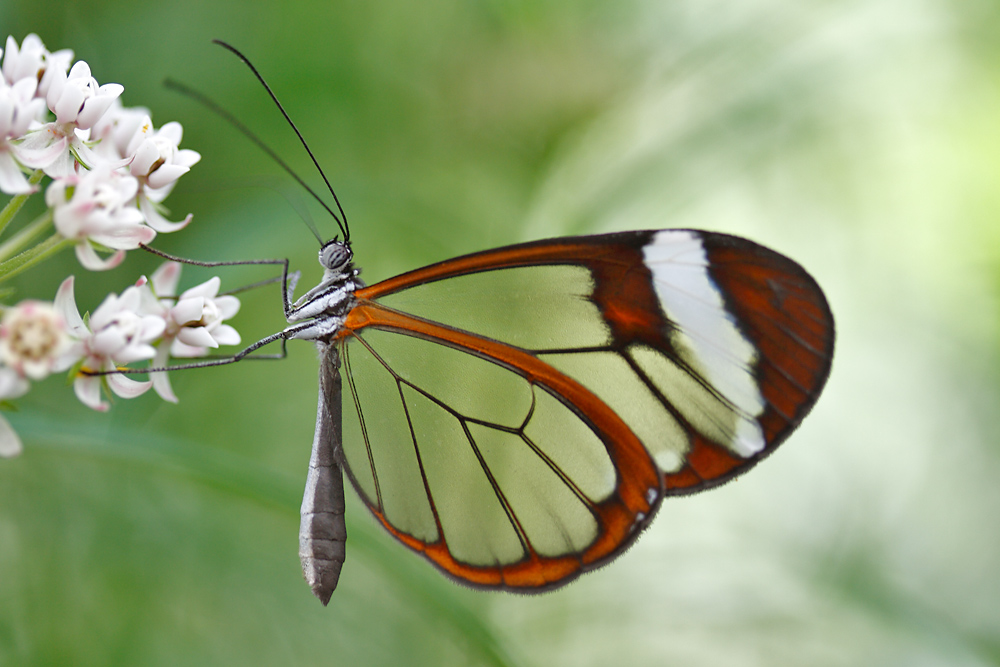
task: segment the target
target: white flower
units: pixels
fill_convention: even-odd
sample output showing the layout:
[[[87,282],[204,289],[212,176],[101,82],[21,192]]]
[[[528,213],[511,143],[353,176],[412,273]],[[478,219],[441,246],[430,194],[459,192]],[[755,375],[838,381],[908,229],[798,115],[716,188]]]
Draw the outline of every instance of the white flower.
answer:
[[[134,204],[139,185],[135,178],[119,174],[106,165],[81,174],[54,180],[46,190],[46,203],[54,209],[54,223],[58,232],[67,238],[75,239],[77,256],[82,265],[91,270],[106,270],[118,265],[124,257],[124,251],[150,242],[157,234],[154,230],[143,224],[143,216]],[[92,241],[118,251],[106,260],[102,260],[93,249]]]
[[[170,122],[155,131],[148,115],[140,125],[130,141],[125,153],[133,156],[129,168],[131,175],[137,178],[142,186],[139,198],[139,206],[149,226],[161,233],[176,231],[186,226],[192,220],[190,213],[182,222],[172,223],[157,212],[156,204],[163,201],[173,188],[178,178],[189,171],[191,167],[200,160],[200,154],[192,150],[178,148],[183,134],[181,123]]]
[[[36,34],[29,34],[24,39],[19,49],[16,41],[9,35],[6,41],[6,54],[2,67],[2,73],[7,82],[12,85],[21,79],[30,78],[36,80],[39,96],[45,97],[54,75],[58,72],[65,74],[73,57],[73,52],[69,49],[50,53]]]
[[[163,334],[165,327],[164,318],[139,313],[140,299],[139,286],[145,282],[140,280],[139,285],[129,287],[120,295],[110,294],[94,312],[90,318],[89,327],[93,333],[87,348],[91,355],[103,357],[117,364],[125,364],[153,358],[155,351],[151,344]]]
[[[224,320],[232,318],[239,311],[240,303],[237,297],[230,295],[217,296],[221,282],[220,277],[216,276],[203,283],[184,292],[178,297],[176,305],[170,310],[168,323],[177,326],[176,342],[172,350],[172,355],[181,357],[206,355],[208,348],[216,348],[222,345],[237,345],[242,341],[238,333],[233,327],[223,324]]]
[[[82,357],[82,349],[71,340],[64,320],[50,303],[26,300],[7,310],[0,321],[0,360],[6,369],[13,370],[19,377],[40,380],[52,373],[66,370]],[[0,387],[0,397],[4,393]]]
[[[21,137],[27,132],[32,121],[41,121],[46,113],[44,100],[35,96],[37,82],[33,79],[27,78],[8,85],[0,79],[0,138],[13,139]]]
[[[91,130],[91,142],[94,146],[93,153],[108,161],[128,164],[129,173],[140,182],[137,203],[148,226],[160,233],[174,232],[185,227],[193,217],[189,214],[183,221],[174,223],[163,217],[158,206],[169,194],[179,178],[200,160],[200,154],[192,150],[178,148],[183,132],[181,125],[175,122],[168,123],[158,130],[154,128],[147,108],[125,108],[116,100],[108,111]]]
[[[43,169],[47,175],[53,178],[72,175],[76,168],[76,160],[72,151],[77,149],[87,154],[87,150],[83,145],[83,138],[77,136],[75,128],[63,128],[53,123],[47,123],[29,131],[17,145],[17,157],[22,164],[31,169]]]
[[[120,98],[116,98],[109,109],[91,129],[90,140],[97,143],[93,151],[110,162],[115,162],[131,158],[134,152],[128,152],[129,145],[136,134],[144,131],[144,124],[151,124],[149,110],[143,107],[124,107],[121,103]]]
[[[57,293],[55,306],[66,322],[72,335],[83,343],[83,370],[110,372],[125,364],[153,358],[157,352],[152,345],[164,332],[165,321],[159,316],[141,314],[139,310],[141,301],[140,288],[145,281],[141,280],[138,285],[127,288],[120,296],[110,294],[90,317],[89,326],[83,321],[76,306],[73,288],[74,278],[64,280]],[[81,402],[96,410],[106,411],[109,405],[101,400],[100,391],[102,378],[113,393],[124,398],[132,398],[142,394],[152,386],[152,381],[134,381],[122,374],[112,373],[102,376],[81,374],[74,381],[74,389]]]
[[[67,369],[82,356],[82,348],[71,340],[65,323],[52,304],[29,300],[7,310],[0,324],[0,400],[10,400],[24,395],[30,387],[28,378],[36,380],[44,378],[51,373]],[[7,420],[0,416],[0,457],[14,457],[23,450],[20,439]]]
[[[111,106],[124,90],[123,86],[115,83],[100,85],[92,75],[89,65],[84,61],[77,61],[67,74],[61,71],[55,71],[45,96],[49,108],[56,116],[56,123],[60,125],[72,124],[81,129],[86,130],[91,128]]]
[[[217,296],[221,281],[217,276],[174,297],[179,282],[181,266],[178,262],[166,262],[155,271],[150,281],[152,289],[145,288],[142,312],[157,315],[165,319],[165,330],[152,364],[155,368],[167,366],[169,357],[187,358],[204,356],[210,348],[216,348],[222,345],[238,345],[241,341],[240,333],[222,321],[232,318],[239,311],[240,303],[237,297],[230,295]],[[152,373],[154,390],[165,400],[177,402],[166,373]]]
[[[153,130],[151,121],[147,115],[144,123],[140,124],[125,152],[134,156],[129,172],[149,186],[151,200],[162,201],[168,193],[163,191],[172,187],[176,180],[200,160],[200,154],[195,151],[187,149],[178,149],[183,135],[183,129],[179,122],[169,122],[157,130]]]
[[[50,303],[28,300],[20,303],[5,312],[0,325],[0,400],[10,400],[24,395],[30,387],[28,379],[39,380],[54,372],[66,370],[82,357],[82,346],[71,340],[64,320]],[[10,457],[18,455],[22,449],[21,440],[6,419],[0,416],[0,457]]]
[[[54,70],[45,97],[48,107],[56,116],[55,121],[39,126],[28,133],[18,148],[18,156],[22,164],[34,169],[43,169],[51,178],[68,177],[77,171],[77,161],[87,168],[93,168],[101,161],[100,156],[89,149],[90,128],[97,123],[123,91],[123,86],[116,84],[99,85],[91,75],[89,65],[84,61],[77,61],[68,74],[61,70]],[[125,165],[124,160],[110,166],[117,167]]]
[[[41,120],[46,112],[44,100],[35,96],[37,81],[32,78],[24,78],[10,86],[0,78],[0,191],[9,194],[26,194],[35,190],[29,183],[16,159],[19,148],[15,142],[24,136],[31,122]]]

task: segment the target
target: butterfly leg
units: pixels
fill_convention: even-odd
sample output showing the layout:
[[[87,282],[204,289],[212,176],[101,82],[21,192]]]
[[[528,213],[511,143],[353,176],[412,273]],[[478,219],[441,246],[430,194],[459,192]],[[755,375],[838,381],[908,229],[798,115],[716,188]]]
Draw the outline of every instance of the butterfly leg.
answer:
[[[282,265],[282,274],[280,280],[282,284],[283,311],[286,319],[292,310],[292,293],[301,274],[297,271],[289,275],[289,262],[288,258],[280,259],[266,259],[219,261],[202,261],[176,256],[140,243],[140,247],[150,253],[171,261],[202,267],[238,266],[245,265]],[[270,279],[235,290],[231,294],[275,282],[277,279]]]

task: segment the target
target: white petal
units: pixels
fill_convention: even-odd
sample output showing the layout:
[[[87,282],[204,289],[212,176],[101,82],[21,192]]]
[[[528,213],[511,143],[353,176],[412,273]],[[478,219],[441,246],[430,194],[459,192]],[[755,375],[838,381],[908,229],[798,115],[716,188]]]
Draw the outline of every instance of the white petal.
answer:
[[[125,254],[125,250],[118,250],[106,259],[101,260],[87,239],[76,245],[75,248],[77,257],[82,266],[92,271],[105,271],[116,267],[124,260]]]
[[[19,62],[19,51],[17,43],[11,35],[8,35],[5,45],[7,56],[3,61],[2,70],[3,75],[8,81],[13,81],[22,78],[20,72],[14,69]],[[27,42],[28,38],[33,36],[37,38],[37,35],[29,34],[23,42]]]
[[[47,71],[43,81],[40,81],[40,88],[45,88],[45,94],[48,106],[51,110],[53,105],[57,102],[66,86],[68,80],[67,71],[56,70],[51,72]]]
[[[27,179],[14,159],[13,155],[8,151],[0,151],[0,189],[3,193],[12,195],[32,193],[37,187],[30,185]]]
[[[118,326],[112,326],[96,332],[92,337],[89,346],[93,354],[106,358],[110,358],[125,349],[128,342],[124,334]]]
[[[204,347],[217,348],[218,344],[210,333],[203,327],[184,327],[178,332],[177,339],[187,345],[198,347]]]
[[[85,353],[85,349],[83,343],[79,342],[74,342],[52,364],[52,372],[59,372],[67,370],[82,359]]]
[[[98,96],[92,97],[84,102],[83,107],[77,118],[77,125],[83,129],[90,129],[106,113],[115,99],[120,96],[124,89],[120,84],[106,84],[100,88]]]
[[[138,193],[139,187],[139,182],[135,177],[128,175],[123,175],[117,181],[117,190],[119,195],[123,201],[131,200]]]
[[[129,164],[128,158],[122,158],[111,160],[94,151],[86,144],[81,141],[71,141],[72,148],[81,163],[89,169],[94,169],[100,167],[108,168],[115,170],[125,167]]]
[[[183,135],[183,129],[181,124],[176,121],[172,121],[163,125],[158,131],[157,136],[168,141],[174,146],[178,146],[182,139]]]
[[[35,360],[25,359],[22,364],[21,369],[24,375],[34,381],[42,380],[50,374],[52,370],[49,359],[41,360]]]
[[[175,295],[180,276],[182,266],[179,262],[166,261],[152,273],[151,282],[154,292],[158,297],[171,296]]]
[[[59,315],[63,318],[71,335],[78,339],[83,339],[89,336],[90,332],[85,325],[75,302],[74,287],[74,275],[64,280],[57,291],[54,302],[54,306]]]
[[[144,393],[150,389],[153,384],[151,380],[143,381],[136,381],[129,378],[122,374],[117,373],[113,373],[106,376],[108,385],[112,392],[120,397],[127,399],[134,398]]]
[[[190,222],[193,216],[190,214],[182,221],[175,223],[168,220],[159,213],[151,200],[147,197],[139,197],[139,207],[145,219],[147,225],[158,232],[163,233],[168,233],[180,230],[187,226]]]
[[[76,120],[78,116],[86,98],[83,90],[74,85],[67,85],[60,88],[58,96],[49,95],[50,108],[56,116],[56,122],[59,124],[65,124],[70,123]],[[51,103],[53,97],[55,97],[54,104]]]
[[[97,308],[91,313],[89,324],[93,331],[97,331],[104,328],[112,323],[116,315],[120,312],[119,299],[118,295],[113,293],[106,296]]]
[[[20,438],[6,419],[0,416],[0,458],[11,458],[17,456],[22,452],[23,448]]]
[[[91,233],[89,236],[93,241],[114,249],[121,251],[137,249],[140,244],[149,244],[156,236],[156,231],[143,225],[135,224],[130,225],[120,224],[105,232],[101,233]]]
[[[171,355],[175,358],[193,358],[205,356],[208,352],[208,348],[191,346],[185,344],[178,340],[175,340],[171,346],[170,351]]]
[[[139,335],[140,339],[147,342],[157,340],[164,332],[166,327],[166,323],[164,318],[158,315],[146,315],[142,317],[140,326],[141,332]]]
[[[173,163],[186,167],[190,167],[200,161],[201,157],[200,153],[189,149],[180,149]]]
[[[200,284],[185,291],[181,296],[182,299],[199,296],[211,299],[215,298],[218,293],[219,288],[221,284],[221,279],[217,276],[213,276],[212,278]]]
[[[190,170],[188,167],[174,164],[164,164],[150,173],[148,179],[149,187],[156,189],[164,187],[174,182]]]
[[[140,144],[136,150],[132,161],[129,166],[129,170],[133,175],[144,176],[148,175],[155,162],[160,158],[160,153],[154,141],[148,138]]]
[[[178,399],[174,393],[167,372],[150,373],[153,389],[163,400],[174,403],[179,403]],[[163,343],[157,349],[156,355],[151,362],[153,367],[162,367],[166,366],[168,362],[170,345]]]
[[[19,133],[14,132],[13,124],[15,115],[15,102],[10,93],[10,89],[3,86],[0,81],[0,138],[18,137]]]
[[[234,317],[239,311],[241,303],[237,297],[230,295],[225,295],[216,298],[215,301],[216,305],[219,309],[221,319],[225,320]]]
[[[176,306],[171,309],[171,318],[178,324],[182,326],[190,322],[199,321],[203,315],[205,300],[203,297],[186,297],[179,300]]]
[[[81,60],[73,64],[69,71],[68,76],[69,79],[75,79],[79,78],[86,79],[92,78],[92,72],[87,62]]]
[[[95,410],[103,412],[108,410],[110,406],[108,403],[101,401],[100,394],[100,376],[79,376],[74,381],[74,391],[78,399],[87,406]]]
[[[141,295],[137,286],[130,286],[121,293],[117,300],[117,309],[120,311],[126,311],[130,313],[135,313],[138,309],[141,302]]]
[[[141,315],[154,315],[161,318],[165,318],[170,310],[156,298],[145,276],[142,276],[137,284],[140,294],[140,304],[138,312]]]
[[[213,337],[219,345],[237,345],[241,342],[241,338],[238,332],[233,327],[223,324],[215,328],[212,333]]]
[[[75,184],[75,180],[71,182],[64,179],[53,180],[46,189],[44,197],[46,204],[50,207],[55,207],[63,205],[67,200],[67,188],[71,185]]]
[[[144,188],[143,193],[144,197],[154,204],[158,204],[164,201],[166,198],[172,191],[176,184],[176,181],[168,184],[158,189],[154,189],[147,184]]]
[[[63,49],[48,55],[45,72],[38,84],[38,89],[37,94],[41,97],[46,97],[53,81],[60,76],[65,80],[66,74],[73,59],[73,51],[70,49]],[[31,72],[31,75],[37,76],[37,72]]]
[[[8,400],[17,398],[24,395],[30,388],[30,383],[11,368],[7,367],[0,367],[0,399]]]
[[[52,178],[63,178],[72,175],[77,166],[76,160],[71,150],[64,150],[56,156],[56,158],[50,164],[43,168],[45,173]],[[72,142],[70,141],[67,146],[72,147]]]
[[[113,354],[114,361],[119,364],[126,365],[138,361],[148,360],[155,356],[156,350],[151,345],[139,343],[132,343]]]
[[[12,148],[18,160],[27,167],[34,169],[51,167],[59,157],[68,152],[69,142],[68,138],[60,133],[56,133],[44,126],[43,128],[28,134],[23,142]]]

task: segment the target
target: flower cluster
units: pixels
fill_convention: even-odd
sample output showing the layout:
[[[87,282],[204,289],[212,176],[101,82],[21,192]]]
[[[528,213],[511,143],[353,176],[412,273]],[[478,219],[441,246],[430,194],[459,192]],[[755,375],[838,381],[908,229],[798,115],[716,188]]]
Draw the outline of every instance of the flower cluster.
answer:
[[[181,176],[200,160],[198,152],[178,148],[184,131],[176,121],[155,129],[147,109],[121,105],[122,85],[98,83],[86,62],[74,61],[71,50],[48,51],[38,36],[30,33],[20,44],[8,36],[0,57],[0,191],[11,197],[0,213],[1,235],[29,196],[44,190],[46,212],[0,245],[0,282],[39,263],[61,248],[74,247],[79,263],[88,270],[109,270],[121,264],[127,251],[149,243],[157,234],[177,231],[190,223],[191,215],[176,223],[166,219],[163,202]],[[171,357],[198,357],[221,345],[239,344],[240,334],[223,322],[236,314],[240,305],[235,296],[219,295],[220,280],[216,277],[179,294],[180,264],[167,261],[147,280],[144,276],[119,294],[111,294],[86,317],[77,310],[73,276],[63,282],[52,302],[25,300],[12,306],[0,305],[0,409],[26,393],[34,383],[53,373],[69,371],[77,398],[99,412],[110,408],[104,396],[136,397],[152,389],[165,400],[177,402],[165,370]],[[20,440],[8,422],[0,416],[0,457],[14,456],[22,450]],[[136,361],[145,364],[149,379],[133,380]],[[50,227],[54,234],[34,247],[27,247]]]
[[[162,202],[180,177],[201,159],[197,152],[179,148],[183,128],[174,121],[155,130],[147,109],[123,107],[120,100],[124,87],[113,83],[99,85],[85,61],[71,62],[74,54],[67,50],[50,53],[36,34],[29,34],[19,46],[11,36],[6,39],[0,75],[0,191],[12,195],[28,195],[38,188],[28,174],[52,178],[44,195],[57,233],[74,244],[79,262],[89,270],[107,270],[120,264],[126,251],[150,242],[157,234],[181,230],[191,219],[190,215],[180,222],[171,222],[162,215]],[[113,251],[102,259],[96,249]]]
[[[237,331],[223,322],[238,313],[240,302],[235,296],[219,294],[220,281],[217,276],[176,296],[181,266],[175,262],[166,262],[148,280],[145,276],[119,294],[111,294],[85,319],[78,310],[74,292],[74,277],[67,278],[58,289],[54,303],[26,300],[6,310],[0,322],[0,402],[17,398],[29,391],[31,381],[41,380],[52,373],[74,369],[74,390],[80,401],[99,412],[111,407],[102,398],[102,388],[122,398],[135,398],[151,388],[165,400],[177,402],[165,371],[153,371],[149,380],[137,381],[118,371],[135,362],[150,361],[150,368],[165,368],[170,357],[198,357],[221,345],[237,345],[242,341]],[[19,440],[4,436],[10,425],[0,423],[0,456],[12,456],[20,451]]]

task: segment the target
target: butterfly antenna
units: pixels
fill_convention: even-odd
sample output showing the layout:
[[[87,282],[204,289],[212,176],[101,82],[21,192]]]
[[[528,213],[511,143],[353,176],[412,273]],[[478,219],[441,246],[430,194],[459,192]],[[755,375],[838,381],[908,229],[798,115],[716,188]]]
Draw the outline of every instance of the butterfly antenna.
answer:
[[[239,58],[251,71],[265,89],[289,125],[293,130],[311,159],[333,198],[340,213],[339,217],[324,204],[325,209],[334,217],[343,235],[345,242],[349,242],[349,230],[346,214],[333,188],[315,156],[309,147],[303,136],[263,77],[245,55],[233,46],[221,40],[214,39],[213,42],[227,49]]]
[[[342,231],[344,228],[336,213],[318,195],[282,158],[233,115],[225,109],[203,94],[177,81],[168,78],[164,82],[164,86],[194,100],[218,115],[243,134],[264,152],[282,168],[322,206],[337,222]],[[303,218],[303,221],[321,244],[325,241],[310,219]]]

